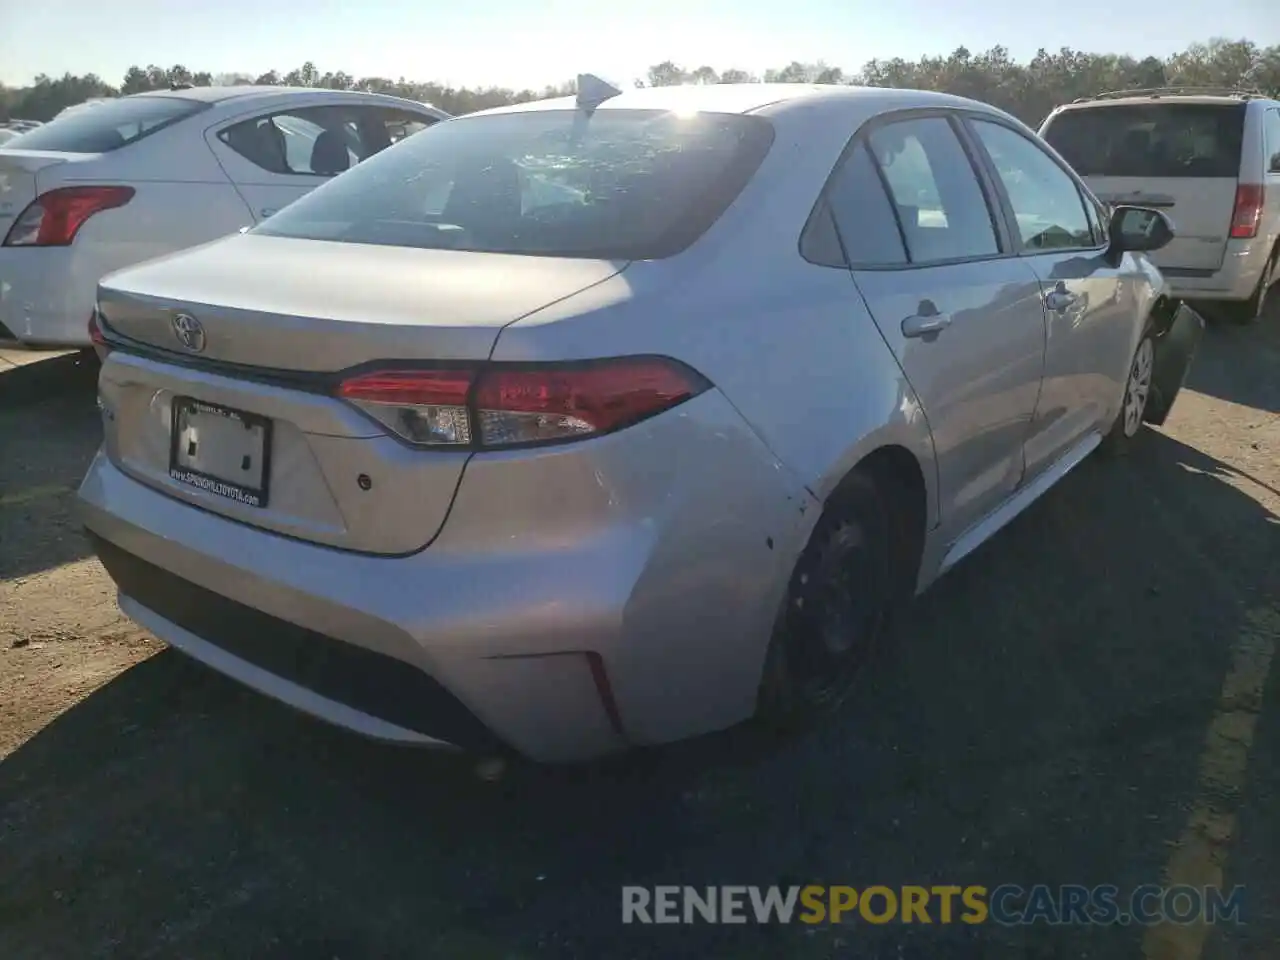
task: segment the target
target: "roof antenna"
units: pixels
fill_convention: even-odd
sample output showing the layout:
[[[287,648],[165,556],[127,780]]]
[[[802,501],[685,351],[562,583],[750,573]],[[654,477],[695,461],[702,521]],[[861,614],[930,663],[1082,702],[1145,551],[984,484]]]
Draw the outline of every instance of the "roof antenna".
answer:
[[[579,74],[577,78],[577,89],[576,100],[578,108],[589,111],[593,110],[603,102],[622,93],[622,90],[591,74]]]

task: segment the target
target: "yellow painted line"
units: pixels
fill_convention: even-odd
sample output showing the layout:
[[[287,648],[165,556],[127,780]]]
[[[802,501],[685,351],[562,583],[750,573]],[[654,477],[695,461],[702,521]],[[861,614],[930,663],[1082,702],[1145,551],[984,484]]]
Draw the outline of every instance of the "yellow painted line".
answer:
[[[0,495],[0,508],[19,505],[36,501],[58,497],[72,492],[71,488],[64,485],[47,485],[30,488],[13,493]]]
[[[1164,882],[1168,886],[1185,884],[1200,888],[1211,886],[1222,888],[1228,850],[1236,830],[1237,811],[1245,785],[1245,778],[1257,720],[1263,704],[1263,694],[1280,634],[1280,614],[1272,608],[1249,610],[1231,652],[1231,667],[1223,683],[1219,705],[1210,724],[1200,759],[1194,808],[1166,866]],[[1200,960],[1210,929],[1203,921],[1186,925],[1164,924],[1148,928],[1143,940],[1144,960]]]

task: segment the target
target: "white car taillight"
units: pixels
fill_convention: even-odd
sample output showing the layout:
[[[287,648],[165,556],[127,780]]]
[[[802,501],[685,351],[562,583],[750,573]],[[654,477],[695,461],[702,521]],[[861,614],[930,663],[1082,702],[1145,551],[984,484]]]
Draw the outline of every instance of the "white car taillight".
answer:
[[[96,308],[91,312],[88,324],[88,333],[93,348],[100,358],[105,358],[106,354],[110,352],[111,348],[107,343],[101,325],[99,313]]]
[[[675,360],[659,357],[632,357],[562,364],[491,364],[480,367],[392,368],[357,374],[341,382],[337,393],[403,439],[421,446],[489,449],[550,443],[602,435],[644,420],[705,391],[711,385],[701,375]]]
[[[14,247],[70,245],[83,224],[96,213],[123,206],[133,198],[136,190],[127,186],[77,186],[54,189],[43,194],[25,208],[15,221],[4,240],[4,246]]]

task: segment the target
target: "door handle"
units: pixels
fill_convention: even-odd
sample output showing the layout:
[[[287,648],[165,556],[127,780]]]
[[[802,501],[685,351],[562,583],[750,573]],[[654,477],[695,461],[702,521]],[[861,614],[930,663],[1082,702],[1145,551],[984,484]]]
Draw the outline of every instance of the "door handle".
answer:
[[[260,216],[264,218],[270,217],[278,212],[277,208],[261,208],[259,211]]]
[[[1045,304],[1048,309],[1055,312],[1063,312],[1075,302],[1076,296],[1064,290],[1055,290],[1045,295]]]
[[[917,338],[926,337],[937,334],[949,327],[952,319],[950,314],[944,313],[933,313],[931,314],[916,314],[905,318],[901,324],[902,335],[907,338]]]

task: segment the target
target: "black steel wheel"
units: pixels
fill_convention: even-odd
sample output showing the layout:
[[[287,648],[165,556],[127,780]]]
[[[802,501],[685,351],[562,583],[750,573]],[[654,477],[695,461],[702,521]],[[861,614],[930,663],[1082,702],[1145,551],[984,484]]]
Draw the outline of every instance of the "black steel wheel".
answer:
[[[872,478],[856,473],[847,478],[825,510],[793,572],[768,651],[760,694],[760,716],[768,722],[805,722],[833,710],[845,699],[874,656],[887,627],[895,596],[891,542],[893,504],[881,494]]]

